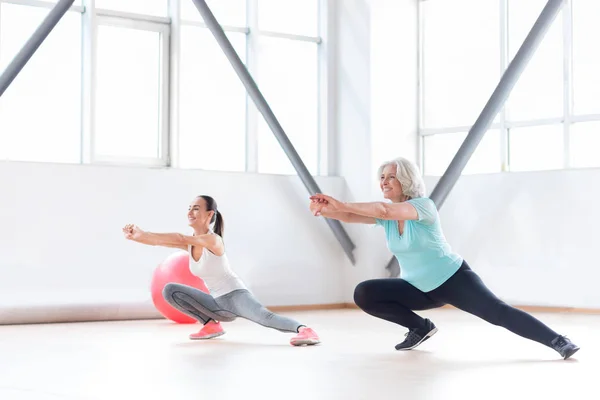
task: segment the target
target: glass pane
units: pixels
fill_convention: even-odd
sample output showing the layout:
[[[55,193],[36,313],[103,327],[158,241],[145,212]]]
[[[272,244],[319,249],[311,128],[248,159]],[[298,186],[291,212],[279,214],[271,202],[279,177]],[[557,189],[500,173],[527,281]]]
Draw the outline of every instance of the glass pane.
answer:
[[[98,29],[97,54],[96,113],[95,150],[98,155],[133,157],[160,157],[160,111],[161,80],[160,33],[119,27],[100,25]]]
[[[181,33],[180,82],[180,110],[179,145],[180,167],[185,168],[199,168],[213,170],[244,171],[246,142],[245,132],[246,120],[246,92],[242,84],[212,35],[207,29],[190,26],[182,26]],[[245,61],[245,33],[228,32],[228,37],[241,59]]]
[[[60,21],[0,99],[0,159],[8,159],[28,161],[63,162],[79,163],[80,159],[81,135],[81,14],[69,11]],[[48,13],[49,9],[2,3],[0,13],[0,73],[4,70]]]
[[[318,36],[319,8],[319,0],[258,0],[258,25],[260,30],[286,33],[309,36]]]
[[[573,4],[573,72],[574,94],[574,113],[579,115],[584,114],[595,114],[600,113],[600,103],[597,98],[600,91],[600,55],[596,38],[600,37],[600,25],[598,17],[600,16],[600,2],[596,0],[575,0]]]
[[[98,9],[104,9],[125,12],[148,15],[165,17],[168,16],[168,0],[95,0],[95,7]],[[184,2],[188,2],[192,3],[192,0],[181,0]]]
[[[509,130],[509,149],[510,171],[527,171],[542,170],[559,169],[563,168],[563,136],[563,125],[552,125],[550,126],[544,126],[517,128]]]
[[[317,175],[318,165],[318,71],[317,55],[318,45],[313,43],[266,37],[262,37],[258,57],[258,84],[266,99],[287,135],[312,175]],[[258,138],[258,171],[262,173],[295,174],[295,170],[263,118],[259,115]]]
[[[246,0],[205,0],[208,6],[220,25],[244,27],[247,25],[246,18]],[[183,20],[196,21],[204,21],[192,0],[181,0],[181,17]]]
[[[430,0],[421,3],[424,13],[423,69],[424,101],[424,126],[428,128],[472,125],[488,100],[500,77],[499,16],[498,0]]]
[[[562,11],[556,18],[513,89],[507,103],[507,118],[511,121],[558,117],[563,116],[563,62]],[[509,0],[509,31],[509,60],[512,60],[547,2],[546,0]]]
[[[571,166],[576,168],[591,167],[600,167],[600,156],[598,155],[600,147],[600,122],[588,122],[586,123],[576,123],[571,126],[570,135],[570,162]]]
[[[426,136],[424,139],[424,174],[431,176],[441,176],[445,171],[454,157],[467,136],[466,132],[449,133]],[[462,173],[463,175],[485,173],[493,173],[500,172],[502,163],[501,159],[500,130],[489,130],[484,136]]]

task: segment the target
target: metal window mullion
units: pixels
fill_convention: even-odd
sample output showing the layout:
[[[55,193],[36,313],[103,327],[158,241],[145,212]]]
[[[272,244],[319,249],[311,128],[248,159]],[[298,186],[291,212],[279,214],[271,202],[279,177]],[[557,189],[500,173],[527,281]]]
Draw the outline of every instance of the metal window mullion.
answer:
[[[170,0],[169,3],[169,16],[171,20],[169,51],[169,105],[168,109],[169,121],[169,127],[166,141],[168,145],[167,158],[166,166],[177,168],[180,166],[180,156],[179,152],[180,140],[179,130],[180,114],[180,61],[181,39],[181,1]]]
[[[319,0],[318,18],[319,36],[324,39],[317,44],[317,62],[318,66],[317,97],[317,120],[318,124],[317,131],[317,175],[329,175],[328,160],[328,137],[330,133],[328,126],[329,120],[334,117],[330,107],[330,95],[328,83],[334,75],[335,71],[332,68],[331,56],[333,52],[331,51],[332,37],[329,27],[329,21],[332,17],[331,2],[326,0]]]
[[[530,120],[514,121],[506,121],[506,126],[508,129],[529,127],[549,125],[561,124],[565,121],[563,117],[558,117],[554,118],[550,118]]]
[[[468,126],[456,126],[452,127],[434,128],[422,129],[420,132],[420,136],[429,136],[441,134],[452,133],[461,133],[468,132],[472,128],[472,124]],[[490,129],[500,129],[501,127],[500,123],[498,122],[490,125]]]
[[[51,9],[55,7],[56,3],[44,1],[36,0],[0,0],[0,3],[3,3],[17,5],[30,6]],[[84,7],[80,6],[72,5],[69,9],[69,11],[75,11],[80,13],[84,13]]]
[[[169,140],[170,114],[169,110],[170,100],[169,94],[170,82],[170,57],[171,53],[170,48],[170,25],[168,25],[164,31],[160,33],[160,39],[161,43],[160,50],[160,89],[161,91],[159,99],[159,145],[158,158],[162,160],[162,165],[168,165],[169,161]]]
[[[139,19],[130,19],[119,17],[112,15],[101,15],[96,12],[96,19],[97,25],[116,27],[141,30],[150,32],[163,33],[168,33],[171,25],[166,23]]]
[[[126,12],[107,9],[95,9],[96,16],[117,18],[128,21],[136,21],[153,23],[169,25],[171,21],[169,17],[162,17]]]
[[[417,134],[419,137],[417,143],[418,149],[417,153],[418,157],[417,161],[423,175],[425,174],[425,159],[426,155],[424,147],[424,139],[422,133],[424,126],[424,43],[424,28],[425,20],[422,5],[422,0],[417,3],[417,56],[417,92]]]
[[[570,131],[572,122],[573,110],[573,29],[572,10],[573,4],[571,0],[566,0],[563,10],[563,47],[564,51],[563,58],[563,74],[564,80],[563,85],[564,89],[563,110],[564,115],[563,132],[563,158],[564,168],[569,168],[571,163],[570,150]]]
[[[96,65],[97,43],[97,27],[95,9],[95,0],[83,0],[85,11],[82,17],[82,49],[82,89],[81,94],[82,98],[81,121],[82,125],[81,130],[81,163],[93,163],[95,159],[95,141],[96,89]]]
[[[499,0],[500,12],[500,33],[500,74],[502,75],[506,70],[508,63],[509,56],[508,35],[508,6],[508,0]],[[500,140],[501,162],[501,172],[510,171],[509,139],[509,132],[506,123],[507,120],[506,103],[502,108],[499,116],[500,128]]]
[[[259,113],[247,92],[245,92],[246,100],[246,172],[258,172],[258,129]],[[257,60],[259,35],[257,34],[258,28],[258,0],[247,0],[247,18],[248,32],[246,35],[246,65],[249,72],[252,76],[257,76],[258,65]]]
[[[584,115],[576,115],[578,116],[572,115],[571,117],[571,121],[572,123],[587,122],[591,122],[600,121],[600,114],[586,114]]]
[[[290,40],[308,42],[316,43],[320,43],[322,38],[316,37],[300,35],[291,34],[279,32],[261,30],[257,30],[258,34],[266,37],[270,37]]]
[[[222,25],[222,29],[227,32],[236,32],[248,34],[249,32],[249,28],[247,27],[243,27],[226,25]],[[185,26],[192,26],[209,29],[205,22],[188,20],[183,20],[179,20],[180,25]]]
[[[338,129],[338,104],[336,100],[336,96],[338,85],[337,73],[339,64],[338,61],[337,18],[339,7],[339,2],[330,1],[326,1],[327,7],[326,29],[325,45],[326,47],[325,52],[327,59],[327,69],[328,73],[326,85],[327,94],[326,111],[327,109],[326,132],[326,162],[327,175],[340,176],[340,171],[338,162],[339,158],[339,148],[338,143],[340,135]]]

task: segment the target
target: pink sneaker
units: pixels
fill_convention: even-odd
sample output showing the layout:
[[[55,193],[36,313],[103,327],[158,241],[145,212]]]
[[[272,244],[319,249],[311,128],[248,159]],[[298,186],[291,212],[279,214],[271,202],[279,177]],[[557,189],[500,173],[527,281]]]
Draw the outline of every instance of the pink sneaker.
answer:
[[[306,327],[301,327],[298,334],[290,340],[290,344],[294,346],[309,345],[315,345],[321,342],[320,341],[319,338],[315,331],[310,328]]]
[[[226,334],[220,323],[212,320],[203,326],[203,327],[198,333],[190,334],[189,337],[192,340],[202,340],[214,338]]]

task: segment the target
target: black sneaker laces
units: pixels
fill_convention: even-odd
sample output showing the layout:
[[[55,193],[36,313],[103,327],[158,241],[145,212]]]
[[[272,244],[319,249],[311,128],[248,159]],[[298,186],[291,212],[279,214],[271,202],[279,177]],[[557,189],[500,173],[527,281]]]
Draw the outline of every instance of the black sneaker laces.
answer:
[[[568,338],[565,336],[559,336],[557,342],[556,340],[555,346],[561,348],[567,345],[568,343],[566,339]]]

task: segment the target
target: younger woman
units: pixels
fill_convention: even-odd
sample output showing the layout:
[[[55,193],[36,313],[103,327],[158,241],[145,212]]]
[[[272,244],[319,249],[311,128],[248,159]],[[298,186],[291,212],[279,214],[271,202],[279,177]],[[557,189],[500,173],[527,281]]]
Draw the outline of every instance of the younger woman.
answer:
[[[266,309],[251,293],[237,275],[231,270],[222,239],[224,226],[222,214],[218,211],[216,202],[212,197],[204,195],[195,198],[189,207],[188,216],[189,226],[195,231],[192,236],[175,233],[154,233],[146,232],[134,225],[126,225],[123,230],[126,239],[149,245],[172,247],[189,251],[189,264],[191,272],[202,279],[210,291],[210,295],[192,287],[176,283],[168,283],[163,290],[163,296],[172,306],[196,319],[205,326],[197,333],[190,335],[190,339],[209,339],[225,334],[220,322],[229,322],[241,317],[252,321],[264,326],[284,332],[297,333],[289,342],[295,346],[316,344],[320,342],[318,335],[310,328],[292,319],[275,314]],[[214,230],[210,228],[214,222]]]

